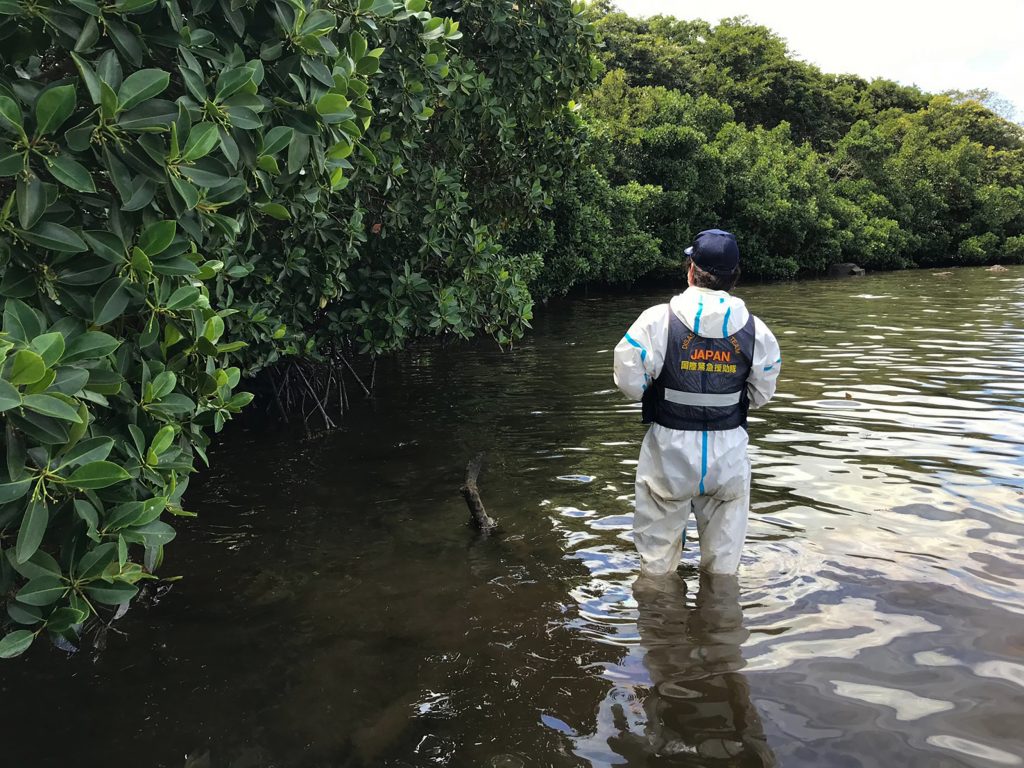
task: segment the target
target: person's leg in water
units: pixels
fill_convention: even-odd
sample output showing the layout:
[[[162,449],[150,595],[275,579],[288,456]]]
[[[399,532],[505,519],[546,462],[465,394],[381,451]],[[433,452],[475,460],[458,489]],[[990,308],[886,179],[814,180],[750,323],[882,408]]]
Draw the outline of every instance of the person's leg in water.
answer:
[[[740,562],[747,528],[749,511],[749,492],[738,498],[730,499],[720,499],[712,497],[701,497],[694,499],[693,509],[697,524],[700,553],[700,567],[702,571],[715,574],[735,574]]]
[[[748,524],[751,474],[745,430],[736,430],[708,433],[709,439],[706,445],[706,466],[702,484],[704,493],[693,500],[693,510],[697,525],[700,551],[700,567],[702,571],[718,574],[735,574],[740,562]]]
[[[634,543],[641,557],[642,572],[653,575],[675,572],[681,559],[685,530],[691,511],[691,501],[696,492],[697,475],[687,458],[686,433],[673,431],[654,425],[644,438],[638,463],[635,488]]]

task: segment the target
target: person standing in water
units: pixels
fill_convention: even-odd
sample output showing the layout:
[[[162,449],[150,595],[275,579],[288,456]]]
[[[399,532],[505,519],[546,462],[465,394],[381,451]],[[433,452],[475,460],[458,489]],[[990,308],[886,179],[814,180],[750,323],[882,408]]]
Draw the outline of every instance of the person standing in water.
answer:
[[[701,569],[714,573],[735,573],[739,564],[748,521],[750,486],[747,427],[747,410],[765,405],[774,395],[782,358],[777,340],[764,323],[749,312],[743,301],[729,294],[740,276],[740,253],[734,234],[717,229],[700,232],[685,253],[689,258],[687,291],[643,312],[614,350],[614,381],[628,399],[642,401],[643,422],[651,424],[641,446],[635,486],[634,540],[645,574],[666,574],[679,566],[686,524],[692,509],[697,521]]]

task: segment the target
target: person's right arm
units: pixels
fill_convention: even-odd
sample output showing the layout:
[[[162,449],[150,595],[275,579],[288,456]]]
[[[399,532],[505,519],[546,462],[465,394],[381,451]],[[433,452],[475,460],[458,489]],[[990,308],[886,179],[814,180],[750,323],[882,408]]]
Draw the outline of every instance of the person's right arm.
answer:
[[[648,309],[636,320],[616,346],[614,352],[614,380],[617,386],[629,400],[640,401],[647,387],[661,372],[667,343],[669,307],[663,304]]]
[[[779,345],[774,335],[760,319],[755,317],[755,334],[754,357],[751,370],[746,383],[750,409],[756,409],[770,401],[775,393],[782,360]]]

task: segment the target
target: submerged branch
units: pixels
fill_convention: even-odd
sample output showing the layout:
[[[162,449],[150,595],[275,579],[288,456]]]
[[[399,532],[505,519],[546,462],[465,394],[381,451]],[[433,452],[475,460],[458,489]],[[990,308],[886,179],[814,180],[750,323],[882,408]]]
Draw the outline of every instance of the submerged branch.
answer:
[[[482,531],[490,531],[497,527],[497,522],[487,514],[480,496],[477,484],[477,480],[482,467],[484,454],[480,453],[468,463],[467,467],[465,483],[460,489],[471,515],[473,523]]]

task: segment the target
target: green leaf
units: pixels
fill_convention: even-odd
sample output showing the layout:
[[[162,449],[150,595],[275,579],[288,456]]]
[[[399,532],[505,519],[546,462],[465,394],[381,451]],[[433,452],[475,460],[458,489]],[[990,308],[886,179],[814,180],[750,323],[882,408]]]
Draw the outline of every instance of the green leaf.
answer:
[[[253,393],[247,392],[241,392],[234,395],[228,403],[228,406],[233,409],[240,409],[250,404],[254,398]]]
[[[31,645],[35,638],[35,633],[29,630],[16,630],[4,636],[0,643],[0,658],[5,659],[15,658],[25,652]]]
[[[7,612],[13,621],[19,624],[30,626],[40,623],[43,619],[42,610],[33,606],[27,606],[12,600],[7,602]]]
[[[80,236],[70,229],[62,225],[51,222],[42,222],[30,231],[22,231],[18,233],[24,240],[48,250],[65,253],[77,253],[89,250]]]
[[[75,337],[68,345],[62,361],[66,364],[83,360],[93,360],[105,357],[115,351],[122,344],[119,340],[108,334],[96,331],[90,331]]]
[[[67,591],[67,587],[59,578],[52,576],[40,576],[30,580],[16,595],[17,601],[34,606],[45,606],[53,604]]]
[[[164,132],[174,122],[178,115],[178,108],[175,103],[162,99],[153,99],[144,102],[138,106],[121,114],[117,121],[117,125],[126,131],[139,132]]]
[[[101,489],[130,479],[130,475],[123,467],[108,461],[95,461],[84,465],[75,470],[64,482],[69,485],[84,490]]]
[[[170,425],[165,425],[155,435],[151,444],[150,449],[156,456],[159,456],[169,448],[174,439],[175,433],[174,427]]]
[[[191,308],[197,304],[201,294],[198,288],[191,286],[183,286],[175,290],[168,300],[165,308],[172,311]]]
[[[267,155],[272,155],[289,145],[294,134],[294,129],[287,126],[276,126],[268,131],[264,139],[264,144],[262,154]]]
[[[175,389],[177,382],[177,378],[176,374],[170,371],[163,371],[152,380],[151,385],[151,395],[147,400],[159,400],[169,394]]]
[[[76,412],[79,420],[78,423],[73,423],[68,431],[68,439],[66,445],[69,448],[77,444],[88,429],[90,422],[89,411],[85,401],[72,401],[77,403],[78,407]],[[66,400],[71,400],[69,396]]]
[[[116,235],[110,232],[102,231],[83,231],[82,236],[94,253],[102,258],[107,262],[120,265],[124,261],[125,251],[124,245]]]
[[[334,93],[327,93],[320,98],[317,102],[316,107],[317,112],[324,118],[325,122],[332,123],[342,122],[354,118],[355,114],[350,108],[350,103],[344,96]]]
[[[296,134],[288,149],[288,159],[287,166],[288,172],[292,174],[297,172],[302,169],[308,158],[310,151],[310,144],[309,137],[303,134]]]
[[[15,547],[15,559],[18,564],[24,563],[36,553],[44,537],[49,521],[49,512],[47,504],[41,499],[31,499],[29,503],[19,529]]]
[[[48,205],[47,200],[46,187],[38,177],[33,175],[27,180],[19,180],[16,187],[17,203],[20,224],[23,229],[29,230],[36,224],[45,211]]]
[[[215,101],[220,102],[228,98],[240,90],[253,80],[253,70],[248,67],[242,67],[222,74],[218,79],[217,84]]]
[[[24,135],[22,110],[14,100],[5,95],[0,94],[0,124],[8,130],[20,136]]]
[[[196,403],[183,394],[177,393],[173,393],[163,398],[161,402],[149,406],[150,410],[169,415],[187,414],[195,411],[196,407]]]
[[[65,366],[62,366],[55,371],[55,381],[50,385],[49,390],[61,393],[70,396],[75,396],[87,384],[89,377],[89,371],[82,368]]]
[[[99,78],[89,63],[73,51],[70,55],[74,61],[85,84],[94,105],[99,106],[101,103],[101,90]]]
[[[172,526],[159,520],[155,520],[142,526],[130,528],[125,531],[126,535],[131,539],[136,538],[140,538],[146,547],[162,546],[170,542],[175,538],[176,534]]]
[[[299,31],[299,37],[312,36],[319,37],[324,35],[331,31],[336,27],[337,23],[336,17],[331,13],[322,9],[315,10],[306,17]]]
[[[162,70],[153,68],[140,70],[133,73],[126,78],[117,93],[119,111],[126,111],[160,94],[168,87],[170,80],[170,74]]]
[[[57,609],[48,618],[46,622],[46,627],[48,631],[56,633],[61,633],[83,622],[87,617],[86,613],[77,609],[65,606]]]
[[[104,529],[107,533],[117,531],[130,526],[139,525],[145,525],[159,518],[166,506],[168,501],[167,497],[157,497],[146,500],[130,502],[119,505],[112,510]]]
[[[157,189],[156,185],[151,179],[138,177],[137,181],[141,182],[135,188],[128,200],[124,202],[121,208],[122,211],[131,212],[140,210],[148,206],[153,199]]]
[[[35,296],[37,289],[35,272],[27,270],[16,264],[9,264],[6,271],[0,279],[0,295],[12,298],[26,298]]]
[[[10,383],[17,386],[33,384],[43,378],[46,372],[46,366],[41,356],[31,350],[23,349],[15,355],[8,379]]]
[[[371,56],[366,56],[357,63],[356,71],[360,74],[366,76],[374,74],[379,70],[379,58]]]
[[[118,105],[117,96],[113,89],[105,82],[100,80],[100,90],[101,100],[100,104],[102,117],[108,120],[112,120],[117,115],[118,109]]]
[[[199,200],[199,191],[194,185],[187,181],[176,176],[170,176],[171,182],[176,191],[181,198],[188,210],[195,208]]]
[[[152,273],[152,262],[147,255],[141,248],[135,247],[132,251],[131,265],[136,272],[142,275],[148,275]]]
[[[65,350],[65,342],[63,334],[56,332],[43,334],[33,339],[30,345],[31,349],[39,354],[48,368],[52,367],[59,361]]]
[[[116,372],[93,369],[89,371],[89,380],[85,389],[91,392],[97,393],[101,395],[115,395],[119,393],[124,383],[124,379]]]
[[[259,210],[277,220],[286,220],[290,218],[290,215],[287,209],[282,205],[275,203],[266,203],[258,206]]]
[[[27,343],[41,333],[43,329],[43,320],[39,313],[20,300],[8,300],[4,308],[3,315],[3,330],[13,338]]]
[[[188,137],[181,159],[186,162],[194,161],[210,153],[220,141],[217,125],[206,122],[194,126]]]
[[[90,17],[86,19],[84,24],[74,46],[74,51],[87,51],[91,49],[99,39],[100,32],[98,24],[95,18]]]
[[[224,321],[221,317],[214,315],[207,320],[203,329],[202,336],[210,341],[215,343],[223,334],[225,327]]]
[[[33,478],[27,478],[19,480],[5,483],[0,483],[0,504],[5,504],[21,498],[29,491]]]
[[[259,169],[273,176],[280,175],[280,169],[276,158],[269,155],[261,155],[256,162]]]
[[[61,568],[55,559],[45,551],[39,550],[25,563],[18,564],[11,549],[7,551],[8,561],[19,574],[28,580],[43,576],[61,577]]]
[[[195,263],[184,257],[178,257],[167,259],[161,259],[153,264],[153,272],[157,274],[179,276],[194,275],[199,271]]]
[[[23,401],[24,407],[41,414],[73,423],[81,423],[77,408],[72,406],[55,396],[43,394],[33,394],[24,396]]]
[[[117,0],[115,7],[120,13],[124,14],[139,13],[144,12],[152,8],[155,4],[156,0]]]
[[[80,163],[65,154],[49,161],[49,169],[54,178],[70,188],[80,192],[92,193],[96,191],[93,179],[88,170]]]
[[[76,96],[74,86],[70,84],[51,88],[45,91],[37,98],[35,110],[36,116],[36,136],[42,136],[57,130],[68,118],[73,113],[76,106]]]
[[[60,458],[60,469],[78,464],[85,464],[104,460],[109,456],[115,441],[109,437],[95,437],[83,441],[77,445]]]
[[[11,384],[0,378],[0,413],[16,407],[20,406],[21,402],[21,397],[17,390]]]
[[[103,285],[98,292],[93,303],[93,324],[98,325],[104,325],[111,322],[123,314],[130,301],[130,294],[123,279],[112,279]]]
[[[368,44],[366,38],[358,32],[352,32],[349,38],[349,54],[353,61],[357,62],[364,57],[368,49]]]
[[[171,220],[154,223],[145,229],[139,239],[139,247],[146,255],[153,257],[162,253],[169,247],[175,236],[177,225],[175,221]]]
[[[48,369],[40,380],[32,384],[26,386],[23,394],[38,394],[43,392],[50,387],[54,381],[57,373],[52,369]]]
[[[98,577],[113,561],[116,554],[116,545],[111,542],[106,542],[84,553],[75,565],[73,570],[74,578],[79,581],[87,581]],[[91,520],[91,514],[85,516]]]
[[[22,413],[10,412],[8,416],[14,424],[31,438],[44,445],[65,445],[69,439],[68,429],[64,422],[25,409]]]
[[[128,602],[137,595],[138,590],[136,586],[120,582],[116,582],[112,584],[104,584],[100,582],[95,582],[85,587],[85,591],[88,596],[101,603],[108,605],[120,605]]]
[[[13,149],[7,152],[0,152],[0,177],[8,177],[16,175],[23,172],[26,167],[26,154],[22,151],[15,151]]]

